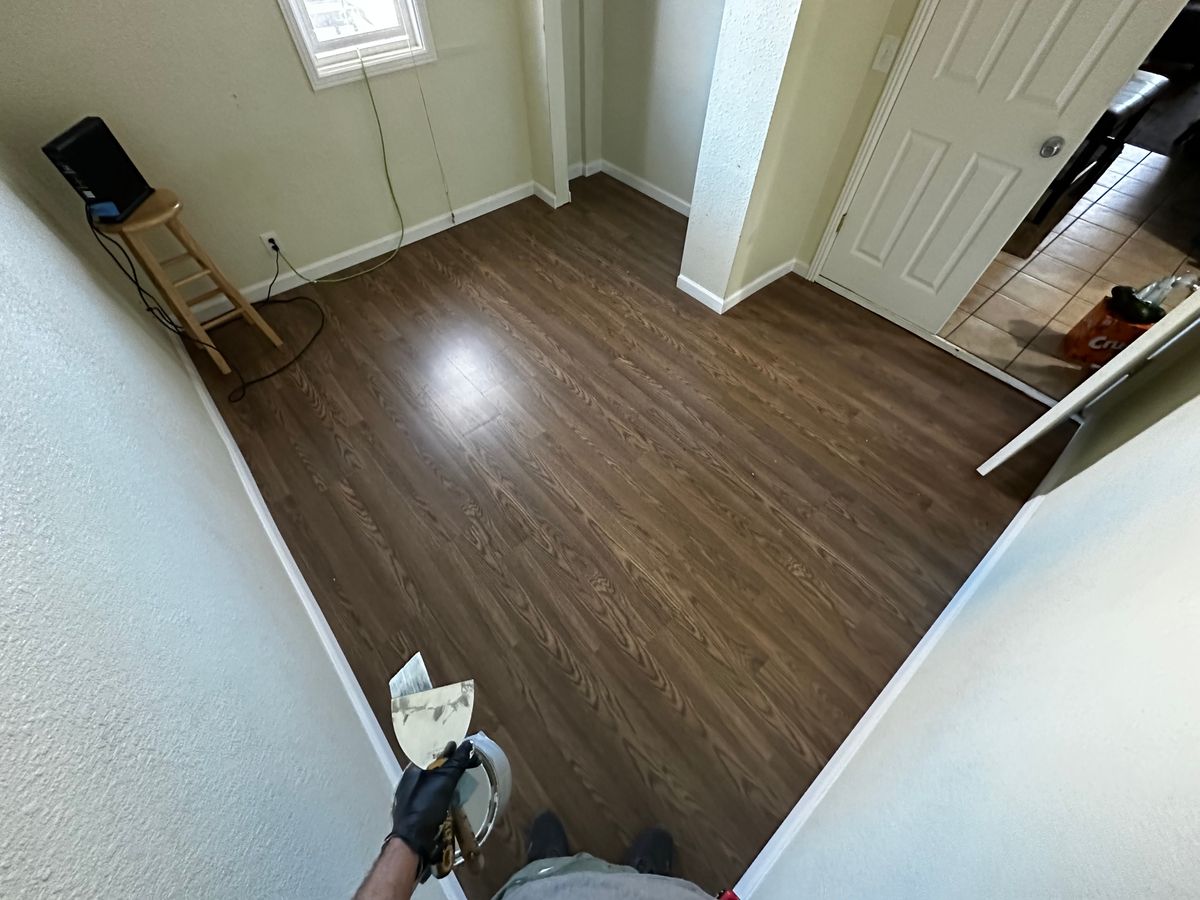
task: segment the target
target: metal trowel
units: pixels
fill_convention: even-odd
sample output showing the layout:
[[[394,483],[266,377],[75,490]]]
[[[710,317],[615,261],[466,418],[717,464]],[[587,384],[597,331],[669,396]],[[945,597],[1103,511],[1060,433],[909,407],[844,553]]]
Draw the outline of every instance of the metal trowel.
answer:
[[[475,692],[474,680],[469,680],[437,688],[433,687],[421,655],[417,652],[390,680],[391,709],[394,731],[401,749],[414,765],[427,769],[441,757],[448,743],[461,743],[467,735],[472,715]]]

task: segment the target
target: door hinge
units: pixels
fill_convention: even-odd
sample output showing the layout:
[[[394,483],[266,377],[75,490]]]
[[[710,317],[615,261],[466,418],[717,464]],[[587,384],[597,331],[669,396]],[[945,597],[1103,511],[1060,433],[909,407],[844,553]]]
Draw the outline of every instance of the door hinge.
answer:
[[[848,213],[843,213],[839,220],[835,230],[835,234],[840,233],[845,222],[847,217]]]

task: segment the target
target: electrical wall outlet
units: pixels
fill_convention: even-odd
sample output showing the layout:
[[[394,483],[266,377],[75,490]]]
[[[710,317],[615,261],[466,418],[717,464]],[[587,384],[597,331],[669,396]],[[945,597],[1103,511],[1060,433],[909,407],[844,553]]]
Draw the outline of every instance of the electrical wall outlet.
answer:
[[[264,246],[269,252],[273,254],[276,246],[281,249],[282,246],[277,235],[274,231],[270,231],[259,234],[259,236]],[[276,242],[274,248],[271,242]]]

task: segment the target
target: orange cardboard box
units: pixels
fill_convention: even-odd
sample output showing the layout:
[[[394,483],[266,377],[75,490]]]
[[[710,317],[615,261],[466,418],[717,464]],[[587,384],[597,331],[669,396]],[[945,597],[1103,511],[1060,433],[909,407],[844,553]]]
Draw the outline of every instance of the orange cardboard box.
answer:
[[[1076,324],[1063,339],[1063,352],[1067,357],[1095,367],[1101,367],[1144,332],[1152,327],[1153,323],[1137,324],[1124,321],[1111,314],[1107,307],[1110,298],[1106,297]]]

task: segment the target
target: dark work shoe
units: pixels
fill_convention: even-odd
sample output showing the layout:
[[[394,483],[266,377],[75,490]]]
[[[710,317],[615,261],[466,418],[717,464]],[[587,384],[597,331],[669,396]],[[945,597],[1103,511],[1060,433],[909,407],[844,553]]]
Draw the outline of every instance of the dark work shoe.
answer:
[[[535,818],[530,828],[527,858],[527,863],[539,860],[571,856],[564,825],[558,816],[552,811],[544,811]]]
[[[624,864],[637,869],[640,873],[667,876],[672,874],[674,858],[674,842],[669,832],[660,827],[651,827],[641,832],[632,842],[625,855]]]

